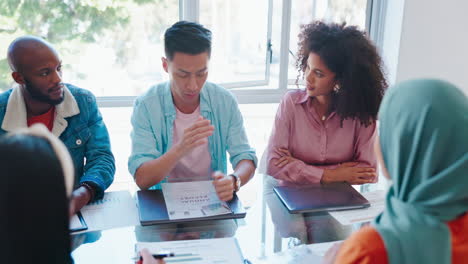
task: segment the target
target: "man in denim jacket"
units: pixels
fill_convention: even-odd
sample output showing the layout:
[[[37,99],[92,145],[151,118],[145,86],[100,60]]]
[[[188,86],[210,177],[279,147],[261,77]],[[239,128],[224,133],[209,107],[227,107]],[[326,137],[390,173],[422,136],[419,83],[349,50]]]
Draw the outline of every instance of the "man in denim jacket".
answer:
[[[8,61],[12,70],[12,77],[19,86],[0,94],[0,135],[37,123],[42,123],[48,127],[51,132],[62,140],[70,152],[75,166],[75,188],[70,205],[70,215],[74,214],[91,201],[102,198],[105,191],[113,181],[115,170],[115,161],[110,149],[109,135],[97,106],[95,97],[88,91],[69,84],[62,83],[61,61],[57,52],[51,45],[42,39],[31,36],[25,36],[14,40],[10,45],[8,51]],[[42,177],[41,172],[37,171],[37,176]],[[47,193],[47,186],[43,186],[44,190]]]
[[[238,105],[233,95],[225,89],[212,83],[206,82],[211,48],[211,31],[198,24],[180,20],[165,32],[165,58],[162,58],[163,67],[169,75],[170,81],[156,85],[136,100],[131,121],[133,128],[131,135],[132,151],[128,164],[130,173],[134,176],[137,184],[141,189],[160,188],[160,182],[177,182],[207,180],[212,180],[215,188],[220,199],[226,201],[231,200],[234,193],[253,176],[257,161],[254,150],[249,146]],[[230,160],[235,172],[227,176],[227,151],[230,155]]]

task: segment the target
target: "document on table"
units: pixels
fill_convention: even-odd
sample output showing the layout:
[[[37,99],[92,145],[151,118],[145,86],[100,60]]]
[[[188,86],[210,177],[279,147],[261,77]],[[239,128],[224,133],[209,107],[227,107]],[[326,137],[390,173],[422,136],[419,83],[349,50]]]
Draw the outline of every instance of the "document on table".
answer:
[[[226,202],[220,200],[217,195],[216,191],[211,181],[196,181],[193,182],[162,183],[162,190],[168,214],[170,220],[181,219],[185,219],[227,214],[233,213]]]
[[[141,249],[146,248],[153,254],[156,254],[162,252],[170,252],[174,253],[175,257],[169,257],[164,259],[166,263],[178,263],[185,264],[183,263],[196,264],[240,264],[244,262],[241,252],[236,239],[231,237],[229,238],[221,238],[192,240],[186,240],[162,242],[140,242],[135,245],[135,250],[137,254]]]
[[[81,213],[86,222],[88,229],[82,232],[87,232],[107,229],[119,227],[139,225],[139,221],[138,212],[135,201],[128,191],[118,191],[116,192],[106,192],[102,200],[98,200],[82,208]]]
[[[343,225],[349,225],[358,223],[362,223],[371,221],[383,211],[385,207],[385,203],[386,191],[378,190],[379,191],[366,192],[361,194],[371,203],[370,207],[362,209],[348,210],[330,212],[328,213],[332,216]]]

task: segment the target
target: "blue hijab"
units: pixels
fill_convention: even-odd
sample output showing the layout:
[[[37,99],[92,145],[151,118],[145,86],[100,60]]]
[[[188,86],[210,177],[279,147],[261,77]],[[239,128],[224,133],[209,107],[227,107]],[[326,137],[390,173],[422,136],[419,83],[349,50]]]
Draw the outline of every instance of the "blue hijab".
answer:
[[[380,124],[379,128],[380,142],[384,161],[393,183],[386,197],[386,210],[372,222],[383,239],[391,264],[412,263],[451,263],[451,246],[450,231],[446,223],[459,217],[468,211],[468,101],[466,96],[452,84],[438,80],[423,79],[403,82],[389,89],[383,100],[379,113]]]

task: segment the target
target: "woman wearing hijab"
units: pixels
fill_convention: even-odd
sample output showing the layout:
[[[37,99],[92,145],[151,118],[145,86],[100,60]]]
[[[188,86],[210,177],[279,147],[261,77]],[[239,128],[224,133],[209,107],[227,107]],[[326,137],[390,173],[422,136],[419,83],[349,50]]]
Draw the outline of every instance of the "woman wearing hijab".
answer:
[[[385,174],[393,181],[386,198],[386,208],[382,214],[377,217],[371,226],[361,229],[344,242],[338,252],[335,263],[466,263],[468,256],[468,101],[466,96],[454,86],[446,82],[437,80],[415,80],[402,83],[389,90],[384,98],[379,114],[380,122],[379,133],[380,137],[376,146],[377,155],[381,161]]]

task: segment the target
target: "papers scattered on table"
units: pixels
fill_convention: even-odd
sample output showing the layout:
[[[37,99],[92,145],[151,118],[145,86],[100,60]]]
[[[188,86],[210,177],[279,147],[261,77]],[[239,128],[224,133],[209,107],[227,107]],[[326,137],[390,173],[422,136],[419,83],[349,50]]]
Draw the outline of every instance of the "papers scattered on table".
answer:
[[[169,219],[171,220],[204,217],[227,214],[233,213],[226,202],[221,201],[218,197],[215,189],[211,181],[196,181],[194,182],[162,183],[162,190],[168,213]]]
[[[143,242],[135,244],[135,250],[137,254],[141,249],[146,248],[153,254],[165,251],[174,253],[175,257],[169,257],[164,259],[166,263],[179,263],[202,264],[239,264],[243,263],[243,258],[236,239],[231,237],[232,238],[219,238],[195,240],[187,240],[163,242]]]
[[[349,210],[329,212],[333,217],[343,225],[349,225],[358,223],[362,223],[371,221],[383,211],[385,207],[385,203],[386,191],[379,190],[375,191],[362,193],[363,196],[370,202],[371,206],[367,208],[361,209]]]
[[[83,217],[88,225],[88,229],[82,232],[87,232],[120,227],[139,225],[138,212],[135,201],[128,191],[120,191],[116,192],[106,192],[102,200],[96,201],[82,208],[81,211]]]

